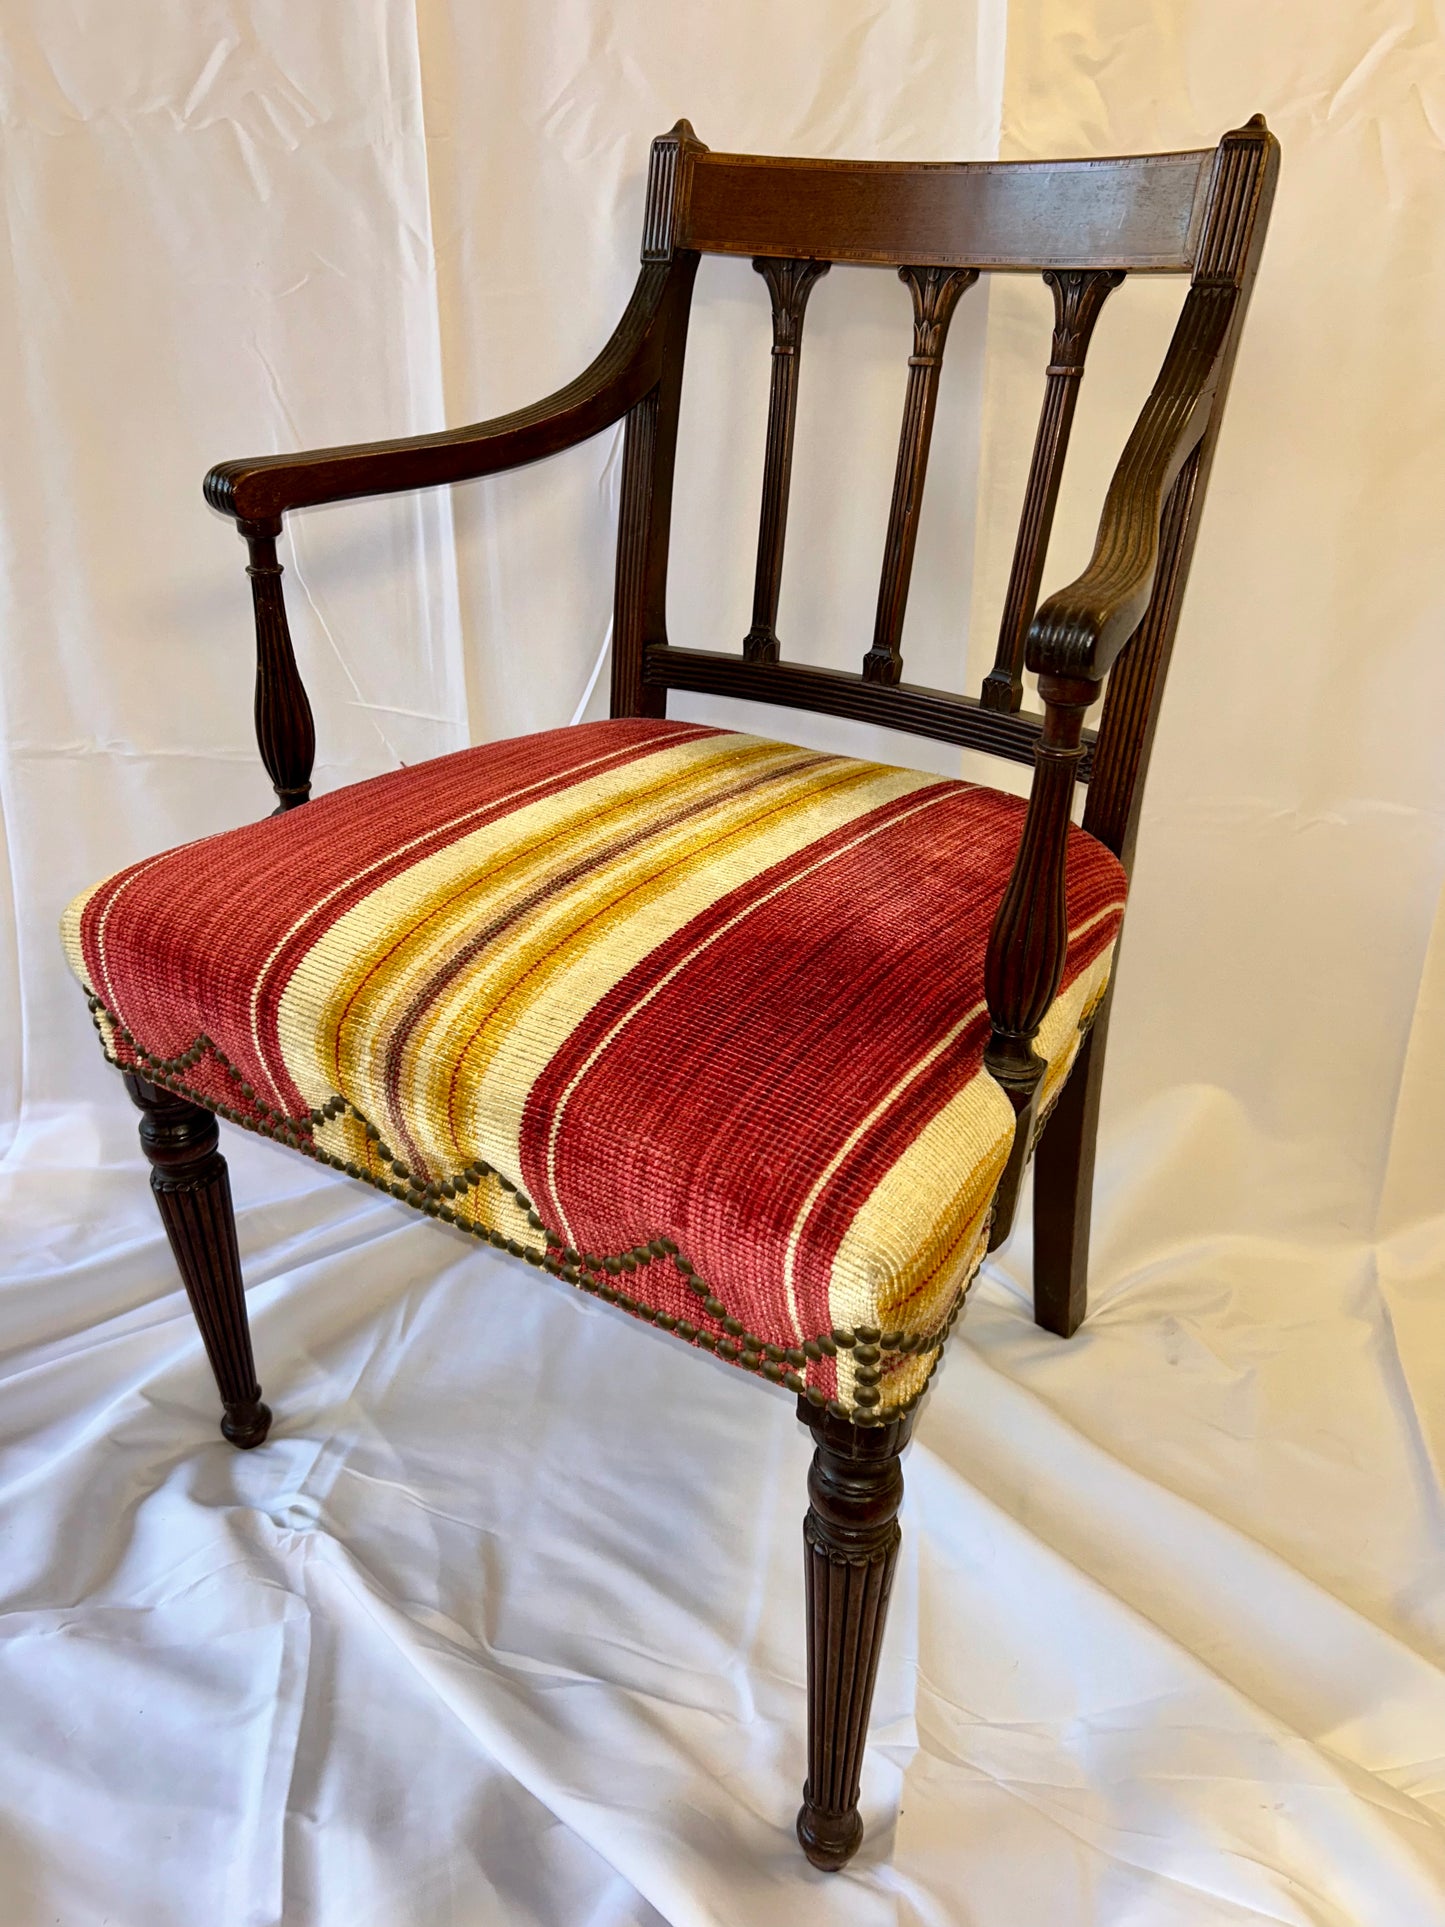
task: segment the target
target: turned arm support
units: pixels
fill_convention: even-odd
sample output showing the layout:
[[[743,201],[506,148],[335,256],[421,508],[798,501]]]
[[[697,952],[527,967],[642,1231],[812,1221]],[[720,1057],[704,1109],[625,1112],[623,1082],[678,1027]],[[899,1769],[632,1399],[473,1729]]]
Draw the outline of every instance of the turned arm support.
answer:
[[[233,517],[248,546],[257,643],[255,722],[259,751],[279,800],[277,814],[307,801],[315,750],[314,723],[289,634],[276,544],[284,512],[294,508],[456,482],[516,467],[576,445],[624,417],[662,378],[668,334],[690,291],[690,262],[685,257],[671,262],[645,262],[627,309],[608,343],[587,369],[571,383],[537,404],[479,424],[410,438],[222,463],[205,477],[204,492],[212,507]]]
[[[1106,496],[1093,557],[1081,576],[1042,604],[1030,627],[1025,661],[1038,674],[1045,719],[1036,753],[1035,774],[1017,854],[990,933],[984,982],[992,1030],[983,1061],[1013,1103],[1016,1119],[1013,1152],[996,1198],[991,1242],[1000,1243],[1010,1228],[1036,1118],[1036,1098],[1045,1065],[1034,1049],[1035,1033],[1058,992],[1068,954],[1066,845],[1087,710],[1100,696],[1104,679],[1148,610],[1161,560],[1161,524],[1171,488],[1208,429],[1214,399],[1225,373],[1238,296],[1234,286],[1198,284],[1189,293],[1163,367],[1123,452]]]
[[[1206,432],[1226,358],[1238,297],[1233,285],[1205,284],[1191,288],[1157,380],[1125,447],[1107,492],[1093,556],[1081,576],[1042,604],[1029,630],[1026,661],[1038,675],[1045,716],[1026,819],[1016,859],[991,931],[985,985],[993,1032],[985,1061],[1022,1109],[1030,1100],[1043,1067],[1033,1053],[1032,1038],[1058,990],[1066,957],[1065,862],[1073,787],[1081,755],[1084,714],[1101,693],[1103,679],[1138,627],[1150,602],[1161,554],[1161,520],[1172,485]]]

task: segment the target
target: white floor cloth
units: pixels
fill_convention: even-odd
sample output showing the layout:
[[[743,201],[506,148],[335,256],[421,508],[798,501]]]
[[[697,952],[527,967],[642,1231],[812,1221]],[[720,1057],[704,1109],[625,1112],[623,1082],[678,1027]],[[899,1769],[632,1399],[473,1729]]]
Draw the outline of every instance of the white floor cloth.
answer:
[[[1243,1239],[1160,1248],[1124,1273],[1107,1262],[1121,1201],[1106,1178],[1100,1288],[1090,1323],[1067,1347],[1032,1328],[1020,1292],[996,1269],[981,1284],[906,1457],[905,1539],[864,1776],[865,1846],[843,1876],[809,1871],[790,1833],[804,1768],[801,1518],[808,1445],[787,1398],[407,1213],[247,1140],[233,1158],[257,1352],[278,1423],[266,1449],[237,1455],[215,1434],[215,1395],[139,1170],[106,1117],[97,1167],[75,1172],[73,1116],[37,1134],[3,1209],[20,1233],[0,1394],[5,1610],[0,1657],[0,1851],[7,1927],[295,1922],[317,1927],[477,1927],[477,1923],[953,1923],[1200,1927],[1249,1922],[1416,1927],[1445,1920],[1445,1706],[1439,1373],[1445,1302],[1439,1254],[1303,1249]],[[1131,1185],[1167,1182],[1164,1158],[1132,1158]]]
[[[0,1927],[656,1927],[1445,1926],[1445,670],[1442,544],[1445,42],[1437,9],[1396,0],[765,0],[536,3],[6,0],[0,98],[6,244],[0,310]],[[251,635],[239,544],[198,496],[217,458],[437,427],[525,403],[578,371],[621,312],[634,272],[647,139],[684,113],[715,147],[890,158],[1119,152],[1204,145],[1260,108],[1284,143],[1282,184],[1215,471],[1153,766],[1110,1038],[1090,1323],[1065,1347],[1029,1323],[1025,1235],[981,1281],[906,1459],[905,1539],[864,1776],[865,1847],[845,1875],[812,1874],[790,1836],[804,1769],[801,1531],[807,1446],[787,1399],[264,1143],[227,1133],[273,1441],[246,1457],[219,1441],[214,1391],[147,1192],[129,1104],[101,1060],[54,935],[66,899],[115,867],[268,806],[250,735]],[[283,547],[292,624],[319,721],[319,787],[601,709],[619,446],[612,434],[559,461],[459,491],[292,517]],[[904,646],[918,681],[975,688],[991,657],[1047,353],[1048,293],[1024,278],[971,290],[952,324]],[[906,369],[908,298],[894,276],[834,270],[810,302],[780,634],[799,658],[855,665],[868,638]],[[706,261],[699,276],[679,461],[670,617],[677,639],[734,648],[748,625],[769,364],[766,292],[745,261]],[[1131,282],[1109,301],[1092,348],[1045,586],[1066,581],[1087,553],[1106,477],[1161,353],[1179,288]],[[949,750],[756,711],[765,730],[954,771]]]

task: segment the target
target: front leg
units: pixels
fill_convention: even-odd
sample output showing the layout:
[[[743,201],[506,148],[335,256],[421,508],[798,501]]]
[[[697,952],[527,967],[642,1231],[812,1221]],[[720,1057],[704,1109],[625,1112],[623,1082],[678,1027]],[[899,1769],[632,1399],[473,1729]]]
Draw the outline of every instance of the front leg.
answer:
[[[872,1427],[860,1427],[817,1410],[800,1399],[799,1415],[815,1434],[816,1448],[808,1482],[810,1505],[804,1522],[808,1665],[808,1778],[797,1822],[797,1836],[811,1864],[823,1870],[838,1870],[855,1854],[864,1833],[858,1806],[861,1767],[890,1591],[901,1538],[897,1517],[903,1490],[900,1456],[911,1429],[911,1415]]]
[[[214,1115],[131,1072],[123,1078],[132,1099],[142,1112],[140,1141],[152,1168],[151,1185],[223,1401],[222,1434],[241,1450],[260,1445],[267,1436],[273,1414],[262,1401],[253,1359],[227,1166],[218,1149],[219,1131]]]

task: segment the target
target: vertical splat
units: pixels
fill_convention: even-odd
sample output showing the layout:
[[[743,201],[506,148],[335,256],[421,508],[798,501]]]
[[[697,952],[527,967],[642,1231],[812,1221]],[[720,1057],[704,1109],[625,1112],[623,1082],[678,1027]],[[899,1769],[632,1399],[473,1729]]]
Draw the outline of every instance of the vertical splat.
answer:
[[[898,272],[909,287],[914,307],[914,336],[872,646],[863,659],[864,680],[895,685],[902,675],[901,639],[945,341],[955,307],[963,292],[977,280],[978,270],[904,266]]]
[[[743,643],[744,658],[750,662],[775,663],[779,657],[776,627],[792,463],[803,323],[808,297],[817,280],[827,273],[829,264],[815,260],[757,257],[752,265],[767,281],[772,304],[773,340],[768,429],[751,628]]]
[[[1035,610],[1085,358],[1096,320],[1109,293],[1125,278],[1117,270],[1048,271],[1042,276],[1053,292],[1054,323],[1045,397],[1035,441],[994,665],[980,691],[983,707],[1010,713],[1021,707],[1024,648],[1030,623]]]

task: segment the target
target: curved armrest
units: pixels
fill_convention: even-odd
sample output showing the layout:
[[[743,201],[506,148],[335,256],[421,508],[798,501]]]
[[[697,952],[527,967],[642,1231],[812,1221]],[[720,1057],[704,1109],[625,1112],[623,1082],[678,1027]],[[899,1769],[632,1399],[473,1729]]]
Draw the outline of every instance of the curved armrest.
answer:
[[[675,277],[670,264],[646,264],[615,333],[590,366],[570,384],[529,407],[478,424],[401,439],[228,462],[214,467],[205,478],[204,492],[212,507],[245,522],[265,524],[298,507],[460,481],[528,463],[583,441],[624,416],[659,379]]]
[[[1107,492],[1093,556],[1081,576],[1041,604],[1029,629],[1025,662],[1035,672],[1098,682],[1104,677],[1144,616],[1152,593],[1159,556],[1161,517],[1170,489],[1207,428],[1221,373],[1237,294],[1232,286],[1195,286],[1187,298],[1161,372],[1129,438]]]

